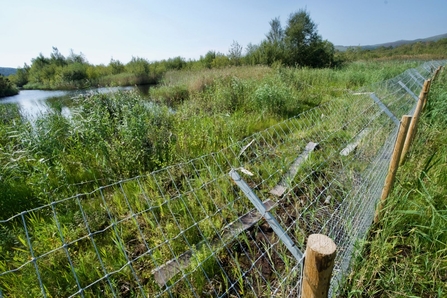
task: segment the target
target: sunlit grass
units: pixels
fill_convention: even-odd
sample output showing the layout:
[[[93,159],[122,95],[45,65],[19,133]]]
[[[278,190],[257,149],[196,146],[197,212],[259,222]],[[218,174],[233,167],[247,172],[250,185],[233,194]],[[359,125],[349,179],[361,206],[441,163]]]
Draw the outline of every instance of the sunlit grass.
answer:
[[[445,186],[447,182],[447,144],[445,135],[447,88],[445,70],[443,75],[433,84],[429,96],[429,104],[424,112],[413,144],[406,163],[399,169],[396,186],[387,200],[380,222],[373,226],[368,238],[361,246],[361,251],[354,264],[352,272],[343,288],[342,296],[361,297],[402,297],[406,296],[443,297],[447,295],[447,200],[447,192]]]
[[[152,103],[131,92],[89,95],[75,99],[70,119],[66,118],[56,109],[32,125],[23,120],[14,108],[0,106],[4,118],[0,128],[2,181],[0,221],[15,217],[1,225],[0,271],[18,270],[0,277],[0,287],[5,294],[13,296],[40,295],[40,279],[48,296],[69,296],[84,287],[87,295],[142,295],[139,289],[148,294],[160,292],[160,287],[154,280],[152,270],[192,249],[194,257],[189,265],[169,282],[180,294],[192,287],[199,293],[210,291],[209,284],[221,284],[220,294],[228,288],[226,277],[221,274],[222,259],[229,262],[224,264],[233,267],[231,282],[236,282],[241,295],[249,291],[244,285],[238,255],[233,258],[213,255],[209,247],[200,244],[202,239],[215,239],[224,225],[234,221],[252,208],[245,198],[241,199],[225,174],[235,159],[229,152],[241,149],[228,147],[249,136],[255,140],[248,153],[237,160],[256,173],[253,183],[258,185],[273,172],[287,167],[307,142],[319,138],[333,156],[342,144],[349,142],[366,123],[359,115],[369,109],[366,101],[352,106],[345,95],[362,86],[393,77],[409,67],[417,66],[415,62],[372,63],[360,62],[337,69],[308,69],[245,67],[216,70],[167,72],[162,85],[151,90]],[[320,164],[318,170],[338,166],[338,162],[325,162],[325,155],[316,153],[304,169],[314,174],[313,165]],[[301,173],[295,179],[310,182],[303,188],[310,195],[323,185]],[[297,231],[300,244],[304,244],[304,234]],[[37,265],[30,260],[31,250],[37,258]],[[45,273],[36,278],[36,265]],[[20,211],[41,208],[21,216]],[[306,216],[315,218],[315,211],[310,209]],[[326,179],[332,179],[337,173],[336,169]],[[306,111],[303,117],[291,118]],[[265,144],[279,144],[271,148]],[[205,276],[215,276],[212,281]],[[267,289],[264,285],[258,291]]]

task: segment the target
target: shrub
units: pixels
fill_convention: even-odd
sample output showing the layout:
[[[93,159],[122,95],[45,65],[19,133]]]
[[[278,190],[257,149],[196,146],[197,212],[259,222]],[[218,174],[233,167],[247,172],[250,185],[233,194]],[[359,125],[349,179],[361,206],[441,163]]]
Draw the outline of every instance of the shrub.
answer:
[[[18,94],[18,90],[16,86],[7,78],[2,75],[0,75],[0,97],[9,96],[13,95]]]
[[[263,112],[268,112],[281,115],[285,112],[288,95],[288,90],[282,86],[281,86],[266,83],[257,88],[253,95],[252,103],[255,110]]]
[[[187,87],[183,85],[177,85],[175,86],[163,86],[156,88],[150,89],[150,96],[154,101],[163,103],[169,106],[174,106],[181,103],[185,100],[189,98],[189,92]]]

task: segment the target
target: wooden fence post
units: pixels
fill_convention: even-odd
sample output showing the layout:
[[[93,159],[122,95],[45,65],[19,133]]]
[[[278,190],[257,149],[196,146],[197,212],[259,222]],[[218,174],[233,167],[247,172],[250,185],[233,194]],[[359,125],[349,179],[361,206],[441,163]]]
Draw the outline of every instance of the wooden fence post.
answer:
[[[405,139],[408,129],[410,121],[412,117],[408,115],[403,115],[400,125],[396,142],[394,148],[393,155],[392,155],[388,172],[382,192],[378,207],[376,211],[374,219],[374,223],[377,223],[379,219],[379,214],[383,206],[383,204],[393,186],[395,178],[399,164],[401,154]]]
[[[431,79],[428,79],[429,82],[427,88],[425,96],[425,101],[424,99],[422,110],[424,110],[428,100],[428,94],[432,81]]]
[[[408,132],[405,139],[405,143],[404,143],[400,160],[400,165],[403,165],[406,155],[407,154],[412,141],[413,141],[418,121],[419,121],[420,115],[425,105],[425,104],[431,83],[431,79],[427,79],[424,83],[423,87],[420,93],[418,102],[408,129]]]
[[[322,234],[311,234],[308,238],[305,256],[303,280],[302,281],[302,297],[307,298],[324,298],[328,297],[330,282],[336,254],[336,246],[332,239]]]
[[[433,77],[433,81],[435,81],[442,67],[443,66],[439,66],[435,72]]]

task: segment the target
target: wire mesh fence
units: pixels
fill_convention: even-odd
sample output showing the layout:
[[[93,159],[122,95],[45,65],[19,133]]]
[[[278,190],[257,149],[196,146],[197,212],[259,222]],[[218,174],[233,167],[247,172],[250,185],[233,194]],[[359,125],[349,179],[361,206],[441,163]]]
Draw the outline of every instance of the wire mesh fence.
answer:
[[[413,110],[423,83],[444,61],[432,61],[407,71],[399,76],[325,103],[216,152],[145,175],[103,186],[89,193],[83,193],[23,212],[0,222],[0,227],[4,236],[0,264],[0,296],[129,297],[251,297],[300,296],[303,258],[307,237],[313,233],[327,234],[338,245],[337,256],[331,291],[335,293],[339,282],[348,269],[355,243],[364,236],[373,219],[376,204],[382,189],[397,133],[398,119]],[[250,199],[230,176],[230,171],[237,172],[265,209],[260,213]],[[282,232],[278,232],[267,219],[267,214],[275,219]],[[296,253],[286,244],[291,242]]]

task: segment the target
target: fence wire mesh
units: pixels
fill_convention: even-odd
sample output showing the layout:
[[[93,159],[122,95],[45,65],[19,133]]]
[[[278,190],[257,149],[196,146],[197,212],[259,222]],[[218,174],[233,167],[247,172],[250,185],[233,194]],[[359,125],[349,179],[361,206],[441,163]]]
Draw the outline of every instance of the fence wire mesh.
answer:
[[[397,126],[390,113],[397,119],[413,110],[423,83],[444,61],[432,61],[407,71],[396,78],[376,84],[321,105],[216,152],[145,175],[103,186],[89,193],[78,194],[16,215],[0,222],[1,227],[13,247],[14,253],[3,252],[7,259],[0,260],[0,296],[10,296],[15,285],[24,285],[29,296],[64,296],[67,292],[72,297],[106,296],[171,297],[296,297],[300,295],[303,259],[295,258],[250,201],[231,179],[228,172],[233,169],[238,172],[275,218],[300,251],[304,253],[307,237],[313,233],[327,234],[337,245],[337,255],[331,290],[335,294],[339,282],[348,269],[355,243],[364,237],[373,219],[376,204],[381,193],[397,133]],[[309,150],[304,150],[310,142],[316,144]],[[379,105],[370,95],[376,96],[383,105]]]

